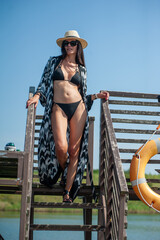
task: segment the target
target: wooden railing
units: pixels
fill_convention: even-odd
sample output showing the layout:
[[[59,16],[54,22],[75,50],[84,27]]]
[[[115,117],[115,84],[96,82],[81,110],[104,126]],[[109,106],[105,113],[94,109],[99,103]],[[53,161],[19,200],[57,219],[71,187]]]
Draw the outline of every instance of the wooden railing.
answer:
[[[111,119],[116,137],[117,142],[123,167],[126,171],[126,179],[127,184],[129,191],[129,200],[139,200],[135,194],[131,185],[129,177],[129,173],[127,173],[127,170],[129,170],[130,164],[134,154],[152,135],[156,128],[160,123],[160,95],[158,94],[127,92],[110,91],[109,106],[111,117]],[[158,154],[150,159],[146,167],[146,172],[150,173],[151,171],[156,170],[158,172],[160,162]],[[149,185],[156,193],[160,194],[160,190],[158,185],[160,182],[158,175],[153,177],[146,174],[146,178]],[[157,131],[153,139],[159,138],[160,131]]]
[[[99,176],[100,194],[100,200],[103,205],[104,213],[99,210],[99,224],[101,224],[102,218],[107,230],[103,233],[99,233],[99,239],[104,239],[108,240],[113,239],[118,240],[127,239],[126,233],[127,223],[127,208],[128,190],[126,180],[124,174],[117,144],[111,118],[109,109],[108,102],[102,101],[101,103],[100,140],[100,168],[99,166],[100,172]]]
[[[34,143],[34,139],[35,119],[35,109],[34,105],[30,105],[28,109],[27,120],[26,124],[25,141],[24,149],[25,153],[28,153],[28,166],[26,170],[25,171],[27,172],[26,191],[22,197],[23,201],[21,207],[21,211],[23,214],[22,216],[21,214],[20,229],[20,233],[19,238],[20,240],[25,239],[29,239],[30,226],[31,212],[32,191],[32,185],[33,167],[33,163]],[[29,92],[29,98],[33,97],[34,93],[35,93],[35,89],[34,87],[30,87]]]

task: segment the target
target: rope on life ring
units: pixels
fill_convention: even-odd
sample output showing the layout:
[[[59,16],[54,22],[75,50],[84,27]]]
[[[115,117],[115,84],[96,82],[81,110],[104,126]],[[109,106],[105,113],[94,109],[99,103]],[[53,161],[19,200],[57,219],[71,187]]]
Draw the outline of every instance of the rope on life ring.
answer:
[[[140,200],[153,209],[160,213],[160,195],[155,192],[151,189],[147,183],[145,176],[145,168],[150,158],[159,153],[160,153],[160,138],[159,138],[155,140],[150,140],[152,137],[160,127],[160,124],[156,129],[156,130],[144,145],[140,147],[133,157],[131,162],[130,171],[130,180],[134,191]]]

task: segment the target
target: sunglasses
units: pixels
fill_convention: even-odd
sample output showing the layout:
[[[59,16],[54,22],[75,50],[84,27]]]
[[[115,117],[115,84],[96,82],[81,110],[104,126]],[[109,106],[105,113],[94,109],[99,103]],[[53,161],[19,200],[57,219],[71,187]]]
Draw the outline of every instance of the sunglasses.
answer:
[[[68,46],[69,43],[72,47],[77,45],[77,41],[76,40],[74,41],[70,41],[72,42],[66,41],[64,41],[64,46]]]

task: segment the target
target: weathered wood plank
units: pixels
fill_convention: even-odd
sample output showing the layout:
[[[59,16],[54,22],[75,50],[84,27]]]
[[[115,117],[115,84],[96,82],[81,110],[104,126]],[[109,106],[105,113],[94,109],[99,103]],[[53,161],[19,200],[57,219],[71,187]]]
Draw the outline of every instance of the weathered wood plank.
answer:
[[[35,129],[35,133],[39,133],[41,131],[39,129]]]
[[[131,159],[128,158],[137,151],[137,145],[133,144],[144,144],[148,140],[147,135],[152,135],[155,130],[154,125],[159,125],[158,117],[160,116],[160,111],[155,109],[160,106],[159,99],[160,95],[156,94],[152,94],[132,93],[121,92],[109,91],[111,96],[109,100],[111,117],[111,121],[113,122],[115,127],[114,130],[116,134],[117,139],[116,140],[119,145],[119,152],[121,153],[120,157],[125,155],[128,159],[120,159],[124,163],[131,163]],[[123,208],[119,218],[123,218],[123,220],[119,221],[119,224],[124,223],[119,229],[119,237],[117,237],[117,228],[116,229],[117,219],[118,215],[116,210],[118,205],[119,200],[117,197],[116,186],[115,184],[116,180],[116,176],[114,173],[113,178],[114,179],[113,184],[112,210],[108,209],[107,210],[111,215],[111,222],[107,221],[107,235],[105,239],[109,240],[109,239],[113,238],[118,239],[126,239],[126,232],[123,227],[127,227],[127,222],[124,213],[126,204],[123,200]],[[129,193],[130,199],[137,199],[131,187],[129,181]],[[106,148],[110,155],[114,144],[111,142],[111,146],[107,146],[104,140],[103,140]],[[151,159],[148,163],[155,164],[160,163],[160,160]],[[152,179],[147,182],[159,184],[160,180],[156,179],[157,180]],[[153,125],[153,131],[151,127],[147,129],[146,125]],[[107,195],[106,197],[107,201],[111,200],[111,197]],[[142,116],[139,119],[131,115]],[[134,123],[134,128],[129,127],[127,124],[133,125]],[[108,134],[110,126],[108,124],[107,129],[107,134]],[[101,150],[100,155],[104,157],[104,153]],[[140,129],[137,129],[136,125],[141,125]],[[154,99],[155,101],[144,100],[146,99]],[[146,136],[141,137],[140,134],[145,134]],[[154,186],[153,190],[158,191],[158,187],[157,190]],[[108,119],[108,115],[105,115],[105,121],[107,117]],[[135,134],[139,134],[139,136],[135,137]],[[123,115],[129,115],[128,117]],[[149,118],[145,118],[146,115]],[[123,127],[121,129],[119,125]],[[158,131],[156,134],[159,135]],[[120,143],[124,143],[123,145]],[[124,99],[129,98],[131,99]],[[149,109],[149,111],[146,110]],[[117,116],[121,115],[123,116]],[[105,126],[102,127],[105,128]]]
[[[138,150],[136,149],[123,149],[119,148],[119,152],[122,153],[134,153]]]
[[[26,190],[23,195],[22,198],[23,203],[22,205],[23,211],[21,210],[22,214],[23,212],[23,217],[21,218],[20,227],[20,238],[18,239],[29,239],[29,235],[30,217],[31,202],[32,194],[32,184],[33,166],[33,162],[34,144],[35,116],[36,110],[33,104],[28,107],[27,116],[27,120],[25,138],[25,144],[24,151],[29,154],[28,161],[28,166],[26,170],[27,172]],[[30,87],[29,92],[29,98],[33,97],[35,90],[35,88],[34,87]]]
[[[123,123],[136,124],[140,124],[147,125],[145,124],[150,125],[159,125],[160,122],[158,121],[144,120],[130,119],[126,119],[116,118],[112,118],[112,122],[117,123]]]
[[[34,170],[38,170],[38,167],[33,167]]]
[[[12,191],[21,191],[21,185],[18,185],[14,184],[16,185],[11,186],[13,185],[9,185],[3,186],[5,185],[0,185],[0,189],[4,191],[5,190],[9,191],[7,192]],[[14,179],[14,181],[15,181],[15,180]]]
[[[62,195],[64,190],[63,187],[61,187],[58,183],[54,185],[53,184],[53,188],[45,187],[47,186],[43,185],[38,182],[36,184],[35,182],[31,185],[33,185],[33,191],[34,195]],[[92,196],[92,190],[91,186],[81,185],[81,187],[78,193],[78,196]],[[97,185],[95,185],[95,188],[96,194],[100,195],[99,194],[99,186]]]
[[[132,200],[138,200],[141,201],[139,199],[132,188],[132,186],[128,186],[129,190],[129,199]],[[160,195],[160,190],[153,188],[151,189],[156,192],[156,193]],[[129,189],[129,187],[130,187],[130,188]]]
[[[43,119],[43,115],[36,115],[36,119]]]
[[[2,191],[0,187],[0,194],[10,194],[15,195],[13,194],[18,195],[19,195],[23,192],[20,191],[12,190],[6,190],[6,188],[3,192],[3,189]]]
[[[119,213],[120,219],[119,224],[118,239],[123,239],[123,236],[124,228],[128,228],[127,227],[127,226],[125,227],[125,223],[127,222],[125,214],[124,215],[125,210],[126,200],[124,195],[122,195],[121,197],[120,195],[120,200]]]
[[[160,95],[158,94],[142,93],[128,92],[127,92],[111,91],[109,91],[110,96],[117,97],[121,97],[132,98],[136,98],[151,99],[157,99],[158,101],[158,98]]]
[[[40,122],[35,122],[35,126],[41,126],[42,123]]]
[[[111,114],[117,114],[132,115],[136,115],[151,116],[160,116],[160,112],[148,111],[143,111],[129,110],[124,110],[114,109],[110,109]]]
[[[134,153],[138,150],[136,149],[123,148],[119,148],[119,152],[122,153]]]
[[[153,179],[147,178],[146,181],[147,179],[147,183],[160,183],[160,179]],[[128,178],[125,179],[127,180],[125,181],[130,182],[130,179]]]
[[[148,106],[152,107],[150,106],[159,107],[160,105],[160,103],[158,102],[149,102],[135,101],[130,101],[116,100],[109,100],[109,104],[122,105],[127,105],[142,106]]]
[[[160,164],[160,160],[156,159],[150,159],[148,163],[149,164]],[[122,163],[131,163],[132,158],[130,159],[121,159]]]
[[[134,129],[126,129],[118,128],[114,128],[115,132],[120,133],[126,133],[141,134],[150,134],[148,135],[153,134],[154,130],[148,130]],[[158,135],[159,135],[159,132],[154,133]]]
[[[25,155],[24,164],[23,178],[22,187],[21,203],[20,220],[19,237],[20,240],[25,238],[23,237],[26,235],[25,232],[27,229],[26,223],[27,219],[27,215],[26,217],[27,211],[27,200],[29,200],[27,195],[28,191],[28,186],[29,172],[27,171],[29,163],[29,153],[27,153],[26,157]]]
[[[31,226],[31,230],[35,230],[37,231],[41,230],[45,230],[52,231],[50,230],[65,231],[103,231],[105,230],[104,226],[98,225],[44,225],[36,224],[32,224]]]
[[[24,152],[16,152],[4,151],[0,151],[0,179],[1,177],[0,181],[2,185],[16,185],[21,184],[20,182],[22,179],[23,175],[23,171],[24,155],[25,155]],[[6,179],[3,179],[4,178]]]
[[[102,103],[105,119],[108,132],[111,143],[112,149],[113,158],[114,163],[116,166],[118,176],[119,180],[120,188],[122,192],[124,192],[128,193],[128,189],[126,183],[122,166],[120,158],[117,144],[113,127],[111,118],[109,109],[108,104],[107,102],[101,101],[104,103]]]
[[[65,203],[61,202],[63,203],[49,202],[34,202],[32,205],[33,207],[38,208],[76,208],[91,209],[103,209],[103,206],[101,204],[97,203]]]
[[[34,137],[34,140],[37,141],[39,140],[39,137]]]
[[[124,143],[142,143],[142,144],[146,142],[148,140],[146,139],[130,139],[124,138],[126,139],[122,138],[116,138],[117,142]]]
[[[11,180],[5,179],[7,180],[1,179],[0,180],[0,185],[6,186],[4,185],[8,186],[12,186],[13,184],[13,186],[17,185],[21,185],[22,183],[17,180]],[[1,188],[1,187],[0,186],[0,188]],[[5,187],[5,189],[6,189],[6,188]]]
[[[34,180],[37,179],[39,179],[39,175],[35,175],[35,173],[33,176]]]

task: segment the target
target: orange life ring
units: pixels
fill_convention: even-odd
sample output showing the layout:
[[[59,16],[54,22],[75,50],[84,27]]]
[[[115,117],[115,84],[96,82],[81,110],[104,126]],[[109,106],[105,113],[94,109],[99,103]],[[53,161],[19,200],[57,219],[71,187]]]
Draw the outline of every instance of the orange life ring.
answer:
[[[149,187],[145,178],[145,168],[147,164],[151,157],[152,157],[158,153],[160,153],[160,138],[157,138],[159,139],[149,141],[143,146],[139,148],[133,157],[131,162],[130,171],[130,180],[134,191],[140,200],[141,200],[147,205],[159,212],[160,210],[160,195],[155,192]]]

